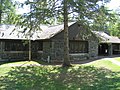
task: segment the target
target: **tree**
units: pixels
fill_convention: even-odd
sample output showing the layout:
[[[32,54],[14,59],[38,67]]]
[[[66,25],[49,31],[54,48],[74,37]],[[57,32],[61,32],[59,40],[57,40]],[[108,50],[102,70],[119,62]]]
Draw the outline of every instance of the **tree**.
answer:
[[[68,0],[64,0],[64,15],[63,13],[64,19],[64,56],[63,67],[70,66],[72,65],[70,65],[69,52],[69,42],[68,29]]]
[[[13,19],[15,19],[17,15],[16,16],[15,5],[12,1],[13,0],[0,0],[0,24],[13,24],[13,22],[14,24]]]
[[[120,21],[120,18],[118,13],[111,10],[108,9],[110,8],[108,8],[103,5],[102,5],[96,15],[96,16],[93,21],[92,26],[91,24],[92,29],[99,31],[103,31],[108,33],[112,36],[118,36],[119,38],[120,32],[120,28],[119,27],[120,23],[119,25]]]
[[[51,24],[54,18],[61,19],[63,19],[64,25],[64,59],[63,66],[72,66],[70,65],[69,56],[69,47],[68,30],[68,21],[74,19],[74,21],[79,21],[84,24],[82,25],[90,26],[91,22],[93,22],[96,17],[98,16],[98,12],[101,6],[99,6],[98,2],[102,1],[100,0],[36,0],[30,1],[28,0],[24,3],[27,5],[33,4],[32,5],[31,11],[32,12],[26,13],[22,16],[22,19],[20,23],[19,24],[22,28],[24,25],[25,29],[24,29],[25,31],[28,27],[29,28],[28,34],[29,35],[31,36],[31,34],[29,34],[30,33],[40,29],[40,27],[39,27],[41,23],[48,24],[48,23]],[[31,29],[34,28],[36,29]],[[68,18],[69,16],[69,20]],[[32,24],[32,28],[31,26]],[[61,18],[62,17],[64,18]]]
[[[116,36],[120,37],[120,18],[119,14],[118,14],[114,12],[112,12],[112,15],[115,16],[111,18],[112,20],[112,21],[108,23],[108,30],[110,33],[110,35],[115,36]]]
[[[95,14],[96,15],[98,14],[95,12],[101,8],[97,7],[97,4],[96,4],[99,0],[92,1],[88,0],[64,0],[63,7],[63,9],[64,13],[63,11],[64,21],[64,57],[63,66],[72,66],[70,65],[69,56],[69,42],[68,27],[68,18],[69,14],[73,13],[77,14],[77,16],[72,18],[72,19],[74,18],[85,24],[87,27],[88,26],[90,25],[87,25],[86,24],[86,23],[89,24],[89,21],[93,20]]]
[[[2,5],[3,1],[2,3],[3,0],[0,0],[0,23],[1,25],[2,17]]]
[[[40,24],[45,23],[43,24],[47,23],[51,23],[47,21],[51,19],[50,18],[54,19],[54,17],[56,14],[57,13],[58,15],[58,9],[56,13],[56,9],[57,9],[59,8],[55,6],[57,2],[55,1],[57,0],[49,0],[51,1],[45,0],[36,0],[30,1],[28,0],[24,3],[27,5],[29,4],[31,8],[29,13],[26,14],[26,13],[22,16],[24,17],[21,24],[21,22],[18,22],[18,25],[21,25],[22,28],[24,25],[25,30],[24,28],[25,31],[28,27],[29,29],[29,31],[26,36],[31,36],[32,32],[31,34],[31,30],[33,32],[35,32],[35,30],[39,30],[40,28],[40,26],[39,28]],[[68,32],[68,14],[67,9],[68,5],[67,2],[69,1],[65,0],[64,1],[64,13],[63,11],[64,15],[63,13],[64,19],[64,33],[65,31],[64,36],[64,59],[63,66],[72,66],[70,65],[69,56],[69,47]],[[29,39],[29,61],[31,58],[31,46],[30,42],[31,43]],[[35,28],[37,29],[34,29]]]
[[[31,42],[31,38],[34,33],[35,32],[39,30],[41,30],[40,25],[41,24],[51,23],[47,21],[51,19],[48,17],[52,17],[52,12],[48,9],[52,8],[51,5],[51,1],[45,0],[28,0],[26,1],[24,2],[26,3],[20,3],[19,6],[20,4],[22,8],[24,4],[25,5],[29,5],[27,6],[30,7],[30,11],[27,13],[23,13],[25,14],[21,15],[20,19],[22,19],[17,21],[19,22],[16,22],[16,25],[21,27],[19,28],[24,28],[24,31],[22,31],[27,38],[29,42],[28,41],[29,45],[29,60],[33,59],[30,57],[32,57],[31,53],[32,55],[31,50],[32,47]],[[26,31],[27,29],[27,33],[25,33]]]

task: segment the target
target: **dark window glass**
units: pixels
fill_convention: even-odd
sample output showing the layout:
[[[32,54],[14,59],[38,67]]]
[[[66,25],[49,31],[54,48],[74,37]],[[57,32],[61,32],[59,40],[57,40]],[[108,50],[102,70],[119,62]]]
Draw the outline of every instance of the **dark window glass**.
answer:
[[[120,44],[113,44],[112,46],[113,50],[113,54],[120,54]]]
[[[69,42],[69,47],[70,53],[88,53],[88,42],[86,41],[73,40]]]
[[[28,51],[28,45],[27,44],[23,44],[23,42],[21,41],[5,41],[5,51]]]
[[[43,51],[43,43],[44,42],[40,41],[38,43],[38,51]]]

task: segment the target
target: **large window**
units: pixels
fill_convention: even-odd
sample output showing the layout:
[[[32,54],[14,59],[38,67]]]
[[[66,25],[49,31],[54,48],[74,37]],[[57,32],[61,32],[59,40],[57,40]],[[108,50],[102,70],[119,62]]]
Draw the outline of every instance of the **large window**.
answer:
[[[120,54],[120,44],[113,44],[113,48],[112,46],[113,50],[113,54]]]
[[[23,44],[23,42],[21,41],[17,41],[13,40],[15,41],[5,41],[5,51],[28,51],[28,44]]]
[[[39,41],[38,44],[38,51],[43,51],[43,41]]]
[[[88,53],[88,42],[86,41],[72,40],[69,42],[69,45],[70,53]]]
[[[19,40],[6,40],[2,42],[5,42],[5,51],[28,51],[29,50],[29,46],[28,42],[23,41]],[[36,50],[41,51],[43,50],[43,41],[40,41],[36,42],[31,42],[31,45],[32,51],[38,51]]]

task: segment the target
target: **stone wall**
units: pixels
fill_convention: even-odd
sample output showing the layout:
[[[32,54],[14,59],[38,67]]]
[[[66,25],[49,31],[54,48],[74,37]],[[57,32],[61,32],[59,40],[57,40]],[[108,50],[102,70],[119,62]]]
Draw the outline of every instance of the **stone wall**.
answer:
[[[98,56],[98,42],[96,41],[91,41],[90,39],[89,44],[89,58],[92,59]]]
[[[28,58],[28,52],[20,51],[6,51],[8,52],[4,51],[6,52],[1,52],[0,55],[0,61],[10,61],[23,60],[27,60]]]
[[[89,58],[89,54],[87,53],[78,53],[74,54],[70,54],[70,61],[73,62],[79,62],[81,60],[87,60]]]
[[[42,57],[41,59],[48,62],[58,62],[62,62],[64,58],[64,44],[63,40],[54,40],[50,42],[44,42],[43,47],[43,52],[42,55],[41,53]],[[91,59],[97,57],[98,53],[98,42],[96,41],[88,41],[88,45],[89,43],[88,48],[88,53],[75,53],[71,54],[70,52],[70,59],[72,62],[76,61],[74,62],[82,60]],[[40,57],[40,54],[39,55]],[[49,58],[49,61],[48,60]]]
[[[64,58],[64,42],[61,38],[61,40],[53,40],[43,41],[43,51],[37,51],[36,49],[33,51],[32,52],[32,58],[35,59],[41,60],[49,62],[62,62]],[[88,52],[90,53],[78,53],[70,54],[70,60],[74,62],[74,61],[85,60],[91,58],[89,59],[96,57],[98,54],[98,45],[97,41],[95,41],[89,40],[88,43],[89,44],[88,47],[89,45]],[[5,51],[4,49],[5,43],[3,42],[4,43],[0,43],[0,48],[1,46],[0,51],[0,60],[17,60],[28,59],[28,51]],[[36,42],[33,47],[35,47],[33,48],[38,47]]]
[[[63,59],[64,50],[63,52],[64,48],[64,44],[62,40],[54,40],[52,41],[43,42],[43,49],[42,58],[41,59],[48,62],[51,62],[56,61],[61,62]],[[50,61],[48,61],[48,60],[49,60]]]

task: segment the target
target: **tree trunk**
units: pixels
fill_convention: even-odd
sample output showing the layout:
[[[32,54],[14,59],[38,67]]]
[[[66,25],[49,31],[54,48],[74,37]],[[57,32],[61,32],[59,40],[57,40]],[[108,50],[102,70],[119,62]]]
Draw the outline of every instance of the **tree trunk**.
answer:
[[[65,0],[64,1],[64,56],[63,67],[67,67],[71,66],[70,62],[69,53],[69,42],[68,29],[68,16],[67,3],[69,1]]]
[[[1,25],[2,17],[2,10],[0,10],[0,23]]]
[[[32,20],[31,22],[32,16],[30,16],[30,25],[29,38],[29,61],[31,61],[32,57],[32,49],[31,36],[31,32],[33,28],[32,25]],[[32,4],[30,4],[30,13],[32,13]],[[31,1],[32,3],[32,0]]]
[[[0,0],[0,25],[2,21],[2,0]]]

